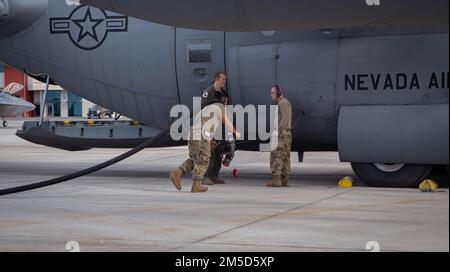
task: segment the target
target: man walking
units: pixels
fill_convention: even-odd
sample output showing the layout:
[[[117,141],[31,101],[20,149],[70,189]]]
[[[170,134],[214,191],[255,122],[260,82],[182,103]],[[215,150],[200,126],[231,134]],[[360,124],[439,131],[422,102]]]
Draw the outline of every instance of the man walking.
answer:
[[[225,184],[225,181],[219,178],[219,174],[222,166],[222,157],[225,150],[227,143],[223,140],[213,139],[211,146],[211,154],[209,166],[205,174],[205,178],[203,184],[208,185]],[[215,74],[214,81],[213,85],[206,89],[202,96],[202,109],[207,106],[216,103],[220,103],[226,105],[228,104],[229,100],[228,94],[226,90],[226,76],[225,72],[221,71]]]
[[[182,176],[192,172],[193,181],[191,191],[193,193],[200,193],[208,191],[208,187],[202,185],[205,173],[207,170],[210,162],[211,152],[211,143],[219,127],[223,124],[228,130],[236,135],[236,138],[240,138],[240,133],[236,131],[233,125],[227,116],[224,103],[215,103],[205,106],[196,116],[194,120],[194,124],[191,128],[188,138],[189,158],[179,166],[177,170],[171,172],[169,176],[174,185],[178,190],[182,190],[181,181]],[[223,81],[224,74],[214,81]]]

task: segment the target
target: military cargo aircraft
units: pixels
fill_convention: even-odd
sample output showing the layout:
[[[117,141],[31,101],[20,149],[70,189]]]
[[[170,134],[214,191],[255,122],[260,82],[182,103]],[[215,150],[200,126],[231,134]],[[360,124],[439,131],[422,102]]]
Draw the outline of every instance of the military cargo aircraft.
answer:
[[[228,88],[233,105],[271,105],[269,90],[273,84],[281,85],[294,108],[293,151],[301,154],[306,151],[338,151],[342,162],[351,162],[357,175],[370,186],[412,187],[428,176],[434,166],[449,166],[449,4],[448,0],[369,0],[308,0],[241,0],[231,1],[201,0],[197,1],[175,0],[32,0],[0,0],[0,61],[43,81],[46,75],[55,83],[97,104],[144,123],[150,127],[163,130],[172,121],[169,115],[170,109],[177,104],[191,105],[193,96],[199,96],[210,83],[214,72],[224,69],[228,74]],[[257,150],[258,143],[243,141],[239,147],[244,150]]]

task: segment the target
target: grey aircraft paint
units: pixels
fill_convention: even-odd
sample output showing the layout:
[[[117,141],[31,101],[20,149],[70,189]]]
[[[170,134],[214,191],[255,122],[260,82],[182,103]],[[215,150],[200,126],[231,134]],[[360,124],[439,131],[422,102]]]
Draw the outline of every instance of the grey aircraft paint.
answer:
[[[47,9],[48,5],[48,0],[16,0],[12,1],[8,0],[0,0],[0,39],[6,38],[11,36],[25,29],[35,22]]]
[[[4,93],[0,92],[0,117],[14,117],[23,113],[31,111],[35,109],[35,105],[24,100],[16,97],[8,93]]]
[[[440,118],[441,127],[433,127],[431,116],[419,115],[420,127],[434,131],[427,137],[407,135],[418,139],[412,142],[431,146],[430,150],[439,150],[433,163],[448,165],[448,150],[438,146],[448,146],[448,74],[449,70],[448,1],[429,1],[430,5],[405,6],[405,13],[397,14],[396,21],[399,25],[385,24],[373,24],[349,27],[344,21],[331,29],[323,29],[299,26],[299,30],[286,30],[263,32],[228,32],[184,29],[157,24],[85,6],[68,6],[64,1],[50,0],[47,12],[43,11],[39,19],[24,30],[9,38],[0,40],[0,61],[36,76],[50,75],[57,84],[91,101],[159,129],[165,128],[171,121],[169,114],[171,107],[179,103],[190,105],[193,96],[198,96],[210,83],[216,70],[226,70],[229,76],[228,86],[233,104],[252,105],[272,105],[269,94],[270,87],[276,83],[282,86],[294,106],[294,151],[340,150],[344,154],[355,154],[359,151],[350,144],[340,145],[339,137],[351,138],[351,130],[339,130],[341,108],[353,108],[353,114],[366,121],[369,127],[376,111],[357,111],[361,106],[393,106],[408,117],[409,105],[427,105],[438,110],[432,116]],[[372,147],[391,161],[402,163],[421,163],[420,153],[412,152],[409,157],[387,148],[380,144]],[[397,141],[384,132],[392,130],[396,123],[390,122],[375,135],[381,143]],[[349,155],[344,160],[371,163],[370,156],[357,158]],[[433,132],[442,135],[443,143],[433,139]],[[241,149],[254,150],[255,144],[243,144]],[[411,14],[417,15],[419,26],[411,23]],[[347,114],[346,124],[358,121]],[[428,14],[429,10],[438,12],[435,17]],[[354,8],[353,1],[349,1],[349,7]],[[428,164],[431,160],[423,160],[422,164]],[[422,15],[417,7],[425,9]],[[410,116],[417,116],[416,109]],[[130,8],[138,2],[132,1]]]
[[[35,105],[14,95],[23,90],[24,86],[20,84],[13,82],[8,85],[0,91],[0,117],[2,118],[11,117],[15,117],[24,113],[31,111],[35,109]],[[8,121],[3,120],[3,126],[6,127]]]
[[[229,31],[262,31],[266,30],[311,29],[344,27],[348,28],[380,24],[401,27],[407,26],[442,25],[448,25],[449,21],[448,13],[449,7],[449,0],[392,0],[388,1],[378,0],[267,0],[197,0],[193,1],[175,0],[76,0],[81,3],[124,14],[161,24],[195,29]]]

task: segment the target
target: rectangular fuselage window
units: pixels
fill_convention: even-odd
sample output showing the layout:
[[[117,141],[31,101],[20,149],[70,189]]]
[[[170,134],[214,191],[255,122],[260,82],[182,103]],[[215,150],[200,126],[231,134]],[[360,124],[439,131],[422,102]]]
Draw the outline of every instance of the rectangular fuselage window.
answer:
[[[210,40],[192,40],[188,42],[188,62],[191,63],[211,63],[212,61],[212,44]]]

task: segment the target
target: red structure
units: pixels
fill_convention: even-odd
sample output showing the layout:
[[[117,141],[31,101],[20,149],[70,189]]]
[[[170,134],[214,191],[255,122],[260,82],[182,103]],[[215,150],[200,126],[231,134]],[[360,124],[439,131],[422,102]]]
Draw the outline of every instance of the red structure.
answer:
[[[5,67],[5,72],[4,70],[5,78],[5,86],[13,82],[19,83],[25,86],[24,90],[18,93],[17,95],[31,103],[34,103],[34,96],[33,92],[28,89],[28,75],[25,74],[13,68],[6,66]],[[24,117],[34,117],[34,112],[29,112],[24,114]]]

